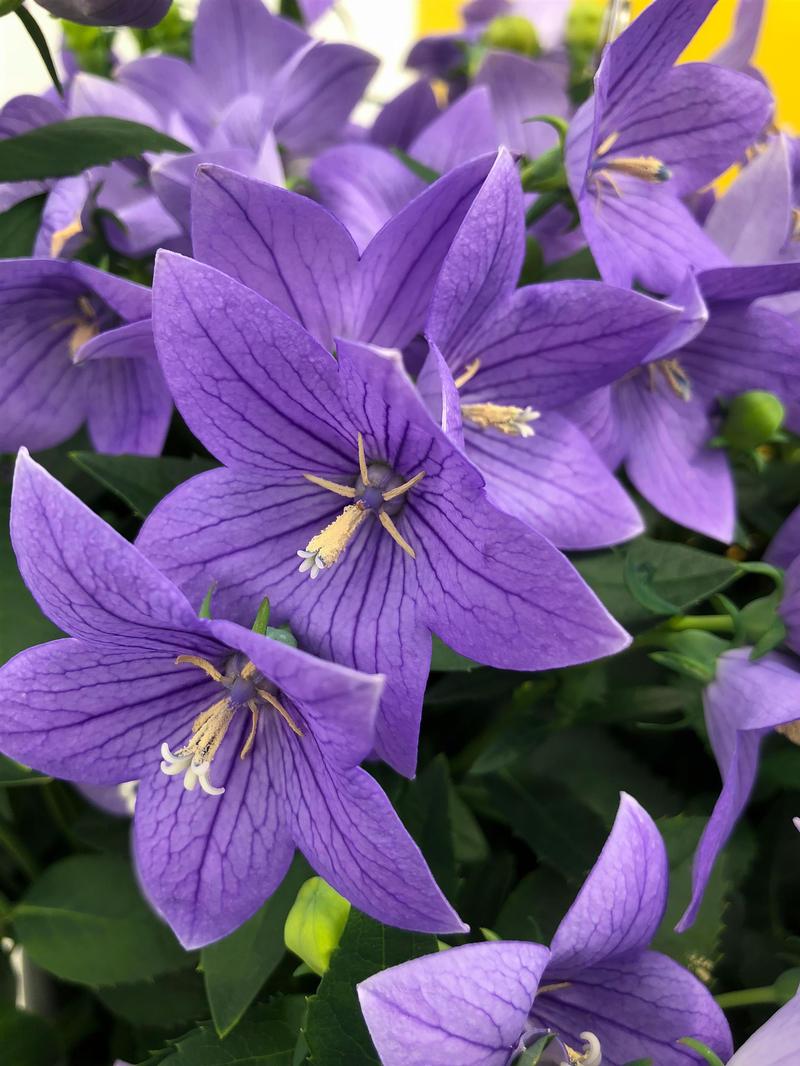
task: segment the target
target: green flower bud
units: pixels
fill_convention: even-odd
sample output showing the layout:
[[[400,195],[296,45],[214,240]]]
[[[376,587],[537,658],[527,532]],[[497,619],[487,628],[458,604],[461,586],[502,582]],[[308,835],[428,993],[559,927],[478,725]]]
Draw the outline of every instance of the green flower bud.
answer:
[[[772,439],[781,428],[785,414],[785,410],[780,400],[774,395],[766,391],[754,390],[739,395],[731,402],[721,432],[721,436],[727,444],[739,450],[750,451]]]
[[[574,0],[567,17],[564,36],[567,49],[571,54],[591,55],[600,45],[604,18],[605,6],[603,0]]]
[[[332,953],[338,946],[350,912],[350,904],[320,877],[313,877],[302,885],[285,922],[284,938],[287,948],[300,958],[311,970],[321,976],[328,970]]]
[[[520,16],[509,15],[497,17],[489,23],[481,39],[482,43],[487,47],[512,52],[526,56],[535,57],[540,54],[541,49],[536,31],[532,24],[526,19]]]

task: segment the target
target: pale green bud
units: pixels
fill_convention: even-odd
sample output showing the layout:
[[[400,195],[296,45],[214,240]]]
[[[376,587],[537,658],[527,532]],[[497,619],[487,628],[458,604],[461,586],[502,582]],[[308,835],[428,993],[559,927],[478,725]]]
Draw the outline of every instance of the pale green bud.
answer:
[[[522,16],[508,16],[500,16],[491,21],[484,32],[480,42],[487,47],[515,53],[534,58],[540,54],[541,49],[536,31],[532,24]]]
[[[730,405],[722,428],[721,435],[725,442],[735,448],[745,451],[750,451],[771,440],[781,428],[785,414],[785,410],[780,400],[774,394],[761,390],[754,390],[741,394],[733,399]]]
[[[332,953],[338,946],[350,912],[350,904],[320,877],[313,877],[302,885],[285,922],[284,938],[287,948],[300,958],[311,970],[321,976],[327,971]]]

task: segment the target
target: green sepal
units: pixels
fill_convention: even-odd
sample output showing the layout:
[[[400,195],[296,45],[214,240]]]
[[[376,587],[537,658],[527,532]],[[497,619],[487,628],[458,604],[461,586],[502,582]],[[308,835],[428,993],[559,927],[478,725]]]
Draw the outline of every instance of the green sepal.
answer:
[[[562,145],[558,145],[546,151],[523,167],[520,174],[523,190],[527,192],[544,192],[567,189],[567,180],[564,162]]]
[[[701,630],[687,630],[677,633],[664,632],[662,641],[666,650],[651,653],[649,657],[653,661],[668,668],[681,675],[705,685],[713,681],[716,674],[716,662],[720,655],[730,649],[730,643],[711,633]]]
[[[708,1064],[708,1066],[724,1066],[719,1057],[709,1048],[694,1038],[688,1037],[680,1038],[678,1043],[686,1045],[696,1051]]]
[[[390,149],[391,153],[415,175],[427,184],[431,184],[438,180],[441,175],[435,170],[418,161],[398,147],[394,147]]]
[[[548,1033],[539,1038],[532,1046],[526,1049],[520,1058],[516,1060],[515,1066],[537,1066],[539,1063],[544,1052],[550,1044],[555,1038],[555,1034]]]
[[[268,597],[264,597],[258,609],[251,631],[292,647],[297,648],[298,643],[288,624],[275,627],[269,625],[270,611],[270,602]]]
[[[217,586],[217,581],[212,581],[204,597],[199,610],[198,616],[203,619],[211,619],[211,601]]]
[[[252,631],[260,635],[266,635],[267,633],[270,614],[270,601],[268,597],[264,597],[261,602],[258,609],[257,614],[252,627]]]

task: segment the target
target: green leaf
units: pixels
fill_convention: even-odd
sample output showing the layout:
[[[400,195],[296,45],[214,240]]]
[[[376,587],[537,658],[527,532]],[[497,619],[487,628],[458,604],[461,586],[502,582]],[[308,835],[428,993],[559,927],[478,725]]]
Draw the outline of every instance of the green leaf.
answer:
[[[48,42],[37,21],[25,7],[18,5],[15,12],[23,25],[40,55],[45,67],[58,94],[63,98],[64,90],[49,48]]]
[[[0,141],[0,182],[10,182],[65,177],[79,174],[90,168],[147,152],[188,152],[189,148],[177,140],[143,124],[105,116],[74,118],[46,125]]]
[[[60,1052],[57,1039],[48,1022],[42,1017],[0,1004],[0,1045],[3,1061],[11,1066],[51,1066],[60,1060]]]
[[[402,798],[397,805],[397,811],[409,831],[419,846],[438,884],[446,896],[452,898],[457,888],[450,801],[452,788],[446,756],[440,754],[426,766],[416,779],[407,784]]]
[[[427,184],[431,184],[438,180],[441,175],[435,170],[415,159],[398,147],[394,147],[390,149],[392,154],[416,176]]]
[[[119,857],[76,855],[52,864],[34,883],[12,914],[16,935],[33,962],[64,980],[95,986],[133,983],[186,967],[188,957],[167,927],[151,911],[141,895],[128,862]]]
[[[49,783],[50,778],[26,767],[5,756],[0,755],[0,787],[13,787],[33,784],[37,785]]]
[[[8,620],[6,624],[0,625],[0,663],[5,662],[20,651],[35,644],[54,639],[61,635],[57,629],[41,612],[25,586],[19,573],[10,538],[9,527],[10,501],[10,486],[2,485],[0,489],[0,609]],[[13,624],[9,623],[13,613]]]
[[[142,518],[147,516],[160,500],[180,484],[197,474],[213,468],[217,464],[196,456],[189,459],[172,457],[146,458],[135,456],[112,456],[86,452],[71,452],[71,457],[75,463],[128,505],[135,514]]]
[[[628,546],[613,550],[579,556],[572,559],[578,570],[618,621],[628,628],[642,627],[655,621],[655,617],[686,612],[690,608],[730,585],[742,572],[738,565],[727,558],[684,545],[641,537]]]
[[[254,916],[228,937],[202,950],[201,959],[207,997],[216,1031],[222,1038],[237,1025],[259,991],[284,956],[285,950],[283,931],[286,918],[300,887],[311,872],[304,860],[298,856],[278,889]]]
[[[441,639],[434,635],[432,642],[432,648],[431,671],[444,672],[460,672],[474,670],[480,665],[456,652],[446,645]]]
[[[144,1027],[172,1032],[207,1016],[207,1003],[201,976],[194,969],[168,974],[150,981],[127,985],[120,985],[99,989],[96,994],[103,1004],[113,1013],[136,1027]]]
[[[293,1066],[294,1052],[305,1007],[303,996],[288,996],[266,1005],[258,1005],[252,1009],[236,1030],[223,1041],[210,1026],[202,1026],[174,1042],[171,1052],[152,1058],[149,1063],[163,1063],[167,1066]]]
[[[31,256],[41,220],[42,211],[46,200],[45,194],[24,199],[0,215],[0,258],[19,258]]]
[[[330,967],[319,987],[318,993],[310,999],[305,1033],[314,1066],[379,1066],[379,1061],[361,1013],[355,985],[375,973],[413,958],[437,951],[436,938],[430,935],[414,934],[383,926],[355,910],[352,910],[338,949],[332,957]]]

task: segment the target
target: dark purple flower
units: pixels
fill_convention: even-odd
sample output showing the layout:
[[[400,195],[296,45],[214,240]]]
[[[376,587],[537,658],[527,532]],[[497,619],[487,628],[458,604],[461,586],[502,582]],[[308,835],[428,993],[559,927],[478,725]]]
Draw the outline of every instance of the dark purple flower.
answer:
[[[221,938],[244,922],[279,885],[297,847],[325,879],[358,907],[384,922],[423,931],[460,931],[465,929],[434,883],[423,858],[373,778],[358,766],[371,749],[381,680],[317,659],[297,648],[226,621],[199,619],[181,592],[141,554],[22,453],[19,459],[12,500],[12,536],[22,576],[43,610],[70,637],[23,651],[0,671],[0,747],[12,757],[56,776],[100,786],[140,778],[134,821],[135,859],[144,891],[188,949]]]
[[[628,287],[635,279],[653,292],[670,293],[682,282],[688,268],[705,269],[724,264],[724,255],[703,232],[681,199],[696,192],[742,156],[746,148],[757,138],[772,114],[773,100],[766,87],[746,75],[710,64],[673,65],[706,16],[716,0],[655,0],[606,51],[595,81],[595,94],[578,112],[566,139],[566,162],[570,186],[577,203],[585,235],[604,280]]]
[[[516,288],[525,255],[524,197],[512,158],[503,152],[473,203],[445,260],[435,288],[426,333],[447,363],[443,370],[456,414],[452,433],[486,479],[488,494],[499,507],[532,525],[561,548],[584,549],[613,544],[638,534],[643,527],[635,507],[582,432],[559,411],[559,407],[638,366],[655,345],[664,341],[673,329],[679,310],[633,292],[586,280]]]
[[[573,1051],[563,1060],[589,1066],[619,1066],[648,1057],[661,1066],[690,1066],[698,1061],[693,1051],[676,1043],[684,1036],[694,1036],[725,1058],[732,1050],[729,1026],[707,989],[675,961],[647,949],[663,918],[667,895],[667,858],[663,842],[651,818],[632,798],[623,794],[614,827],[600,856],[556,932],[549,951],[537,944],[499,941],[458,947],[384,970],[357,986],[362,1009],[383,1066],[507,1066],[544,1032],[555,1033],[560,1043]]]
[[[727,1066],[788,1066],[794,1066],[800,1046],[800,994],[796,994],[790,1001],[783,1006],[762,1026],[753,1034],[728,1062]]]
[[[591,659],[619,650],[628,640],[567,562],[547,541],[497,510],[486,500],[481,477],[435,425],[397,359],[348,342],[337,342],[337,360],[283,312],[253,292],[205,265],[163,253],[158,262],[154,314],[156,341],[174,397],[194,432],[227,467],[189,481],[165,500],[147,520],[139,544],[199,605],[211,580],[218,582],[217,600],[228,617],[249,619],[262,596],[268,595],[288,613],[303,645],[321,656],[386,675],[387,685],[376,734],[376,751],[404,773],[413,774],[422,697],[430,660],[431,629],[464,655],[510,669],[540,669]],[[319,276],[332,293],[347,269],[331,244],[327,268]],[[288,276],[301,280],[302,248],[295,259],[282,260]],[[322,252],[313,231],[307,233],[308,248]],[[380,324],[396,305],[390,302],[373,321]]]
[[[36,0],[40,5],[57,17],[69,20],[86,25],[105,26],[130,26],[142,28],[151,28],[164,18],[170,6],[171,0]]]
[[[195,256],[255,290],[302,324],[321,344],[332,350],[334,336],[390,348],[403,348],[423,329],[434,281],[456,231],[492,164],[490,155],[455,168],[416,197],[383,227],[361,255],[345,227],[321,206],[301,195],[215,167],[201,167],[194,185],[192,239]]]
[[[641,494],[671,520],[726,543],[733,539],[735,516],[734,484],[726,452],[709,446],[717,428],[717,403],[750,389],[772,390],[787,404],[800,396],[800,326],[761,303],[764,297],[800,289],[800,263],[779,264],[750,267],[726,267],[700,273],[695,281],[689,278],[674,298],[686,307],[686,324],[665,349],[652,353],[646,367],[571,407],[570,414],[598,447],[612,468],[624,461],[630,479]]]
[[[0,451],[15,451],[21,444],[38,451],[66,440],[86,421],[93,445],[99,452],[156,455],[161,451],[173,408],[154,350],[150,324],[151,290],[79,262],[60,260],[0,260],[0,346],[5,354],[3,381],[0,387]]]

